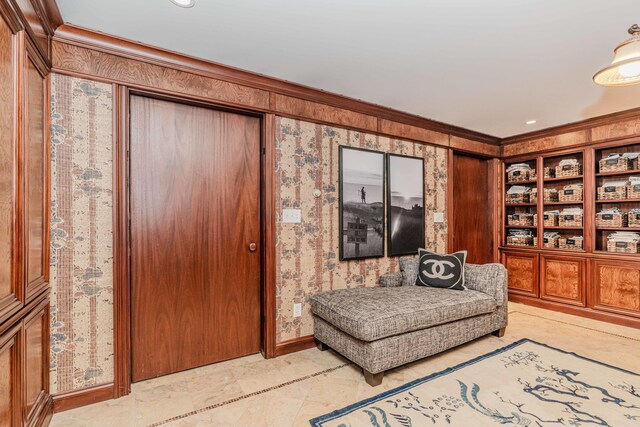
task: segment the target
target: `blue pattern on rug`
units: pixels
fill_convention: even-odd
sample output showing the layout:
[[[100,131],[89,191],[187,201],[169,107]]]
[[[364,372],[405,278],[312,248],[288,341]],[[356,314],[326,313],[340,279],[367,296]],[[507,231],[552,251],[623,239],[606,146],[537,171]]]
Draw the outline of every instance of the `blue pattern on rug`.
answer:
[[[322,416],[310,420],[312,427],[352,427],[367,425],[374,427],[413,427],[426,425],[465,426],[472,420],[475,426],[494,425],[540,426],[603,426],[607,427],[640,426],[640,375],[635,373],[527,339],[522,339],[512,344],[471,360]],[[506,380],[511,382],[504,390],[494,382],[493,389],[483,393],[483,383],[465,380],[465,373],[459,371],[491,358],[499,358],[498,368],[509,370]],[[455,393],[442,392],[437,386],[419,390],[419,386],[438,379],[442,379],[456,372],[457,389]],[[599,373],[594,375],[595,366],[613,370]],[[562,363],[581,366],[582,373],[573,366],[565,367],[555,366]],[[558,364],[549,350],[563,356]],[[534,349],[518,348],[525,344],[534,344]],[[475,378],[484,373],[475,372]],[[595,364],[591,370],[589,364]]]

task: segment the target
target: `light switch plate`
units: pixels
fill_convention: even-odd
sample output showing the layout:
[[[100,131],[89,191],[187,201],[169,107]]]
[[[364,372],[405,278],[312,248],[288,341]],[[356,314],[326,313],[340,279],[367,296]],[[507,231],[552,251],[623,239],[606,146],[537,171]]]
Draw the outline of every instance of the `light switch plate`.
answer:
[[[282,223],[301,223],[301,210],[299,209],[284,209],[282,213]]]
[[[444,213],[439,212],[435,212],[437,213],[434,213],[434,223],[442,223],[445,221],[444,217]]]
[[[302,304],[300,303],[296,303],[294,304],[293,313],[293,317],[300,317],[302,314]]]

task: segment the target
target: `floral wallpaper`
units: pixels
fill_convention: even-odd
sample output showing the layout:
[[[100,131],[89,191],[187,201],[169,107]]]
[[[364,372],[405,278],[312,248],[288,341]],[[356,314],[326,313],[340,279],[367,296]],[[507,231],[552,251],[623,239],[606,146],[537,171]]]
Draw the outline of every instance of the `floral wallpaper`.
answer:
[[[50,273],[52,293],[51,302],[51,351],[50,384],[53,394],[113,381],[113,242],[112,209],[113,203],[112,186],[113,174],[113,94],[111,85],[55,74],[51,74],[51,244]]]
[[[313,323],[308,302],[309,296],[322,291],[351,287],[375,286],[380,275],[397,270],[397,258],[382,258],[339,262],[339,204],[338,200],[339,177],[338,154],[340,144],[425,158],[425,246],[433,251],[446,251],[447,233],[446,223],[433,223],[434,212],[446,212],[447,170],[447,150],[443,148],[285,118],[278,118],[276,145],[276,209],[279,215],[286,208],[302,209],[302,222],[298,224],[283,224],[277,218],[277,270],[276,274],[277,326],[277,341],[281,342],[313,334]],[[293,317],[293,303],[302,303],[302,317]],[[313,194],[316,189],[321,190],[321,196],[317,198]]]

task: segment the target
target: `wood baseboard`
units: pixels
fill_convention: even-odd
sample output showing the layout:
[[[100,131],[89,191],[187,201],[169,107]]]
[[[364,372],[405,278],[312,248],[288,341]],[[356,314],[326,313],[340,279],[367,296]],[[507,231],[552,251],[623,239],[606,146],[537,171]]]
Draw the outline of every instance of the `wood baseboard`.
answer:
[[[523,296],[509,293],[509,301],[523,304],[558,312],[583,317],[615,324],[623,326],[631,327],[640,329],[640,319],[615,314],[597,310],[586,307],[580,307],[544,300],[534,297]]]
[[[100,402],[114,398],[114,383],[108,383],[57,394],[53,395],[53,412],[57,413]]]
[[[281,356],[287,354],[308,349],[316,346],[316,341],[313,335],[309,335],[289,340],[276,344],[275,351],[275,357]]]

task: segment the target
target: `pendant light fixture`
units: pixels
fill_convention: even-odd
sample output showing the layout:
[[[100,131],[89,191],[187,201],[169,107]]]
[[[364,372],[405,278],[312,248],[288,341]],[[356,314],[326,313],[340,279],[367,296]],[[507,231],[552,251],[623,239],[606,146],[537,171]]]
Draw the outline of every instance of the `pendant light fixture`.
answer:
[[[611,64],[596,73],[593,78],[594,82],[603,86],[622,86],[636,84],[640,84],[640,26],[634,24],[628,31],[632,37],[619,45],[614,51],[615,55]]]

